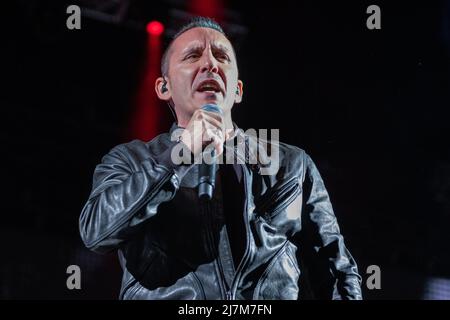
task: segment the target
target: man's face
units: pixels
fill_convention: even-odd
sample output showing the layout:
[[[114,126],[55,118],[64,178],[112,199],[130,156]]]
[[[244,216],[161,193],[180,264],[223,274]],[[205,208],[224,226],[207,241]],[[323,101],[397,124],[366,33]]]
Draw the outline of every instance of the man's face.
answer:
[[[238,72],[236,60],[231,44],[227,38],[218,31],[208,28],[193,28],[183,33],[173,42],[169,59],[168,77],[171,98],[175,106],[177,113],[184,117],[191,117],[194,111],[209,103],[218,105],[225,114],[229,113],[234,103],[239,102],[242,89],[242,82],[238,80]]]

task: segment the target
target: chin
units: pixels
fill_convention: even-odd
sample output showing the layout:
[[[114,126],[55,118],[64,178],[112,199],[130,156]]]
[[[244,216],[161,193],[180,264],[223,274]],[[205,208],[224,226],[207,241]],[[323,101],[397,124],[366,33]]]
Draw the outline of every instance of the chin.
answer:
[[[202,101],[201,101],[200,105],[202,106],[206,104],[212,104],[219,105],[219,106],[223,104],[223,102],[217,99],[206,99]]]

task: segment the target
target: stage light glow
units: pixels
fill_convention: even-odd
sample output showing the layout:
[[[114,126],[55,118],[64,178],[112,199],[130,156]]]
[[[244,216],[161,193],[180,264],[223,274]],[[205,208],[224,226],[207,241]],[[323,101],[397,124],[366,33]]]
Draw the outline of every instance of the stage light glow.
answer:
[[[161,22],[157,21],[152,21],[147,24],[146,29],[147,31],[150,35],[159,36],[164,32],[164,26]]]

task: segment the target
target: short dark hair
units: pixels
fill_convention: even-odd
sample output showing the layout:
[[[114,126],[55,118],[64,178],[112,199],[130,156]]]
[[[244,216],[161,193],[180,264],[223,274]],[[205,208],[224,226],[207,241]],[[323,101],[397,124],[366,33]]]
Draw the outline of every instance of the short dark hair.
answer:
[[[195,28],[209,28],[217,31],[223,34],[228,39],[227,35],[222,28],[214,19],[207,17],[198,16],[193,18],[186,24],[181,27],[176,33],[171,40],[169,44],[165,50],[162,56],[161,63],[161,72],[164,77],[168,74],[169,65],[169,61],[170,51],[173,43],[180,35],[189,30]]]

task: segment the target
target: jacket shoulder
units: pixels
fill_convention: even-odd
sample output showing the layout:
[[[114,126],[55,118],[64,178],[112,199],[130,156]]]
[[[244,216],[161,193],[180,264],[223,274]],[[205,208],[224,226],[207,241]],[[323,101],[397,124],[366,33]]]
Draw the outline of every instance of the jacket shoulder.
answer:
[[[167,149],[170,142],[169,136],[166,132],[157,136],[149,141],[144,141],[137,139],[124,143],[117,145],[111,149],[108,155],[112,155],[120,158],[127,161],[138,162],[148,159],[148,158],[161,153]]]
[[[301,148],[297,146],[281,142],[279,142],[280,152],[281,152],[287,156],[290,157],[297,159],[300,159],[306,156],[307,156],[307,154],[304,149]]]
[[[281,163],[280,167],[289,172],[293,175],[304,176],[305,166],[306,161],[309,156],[305,151],[305,150],[299,147],[285,143],[279,141],[279,150]]]

